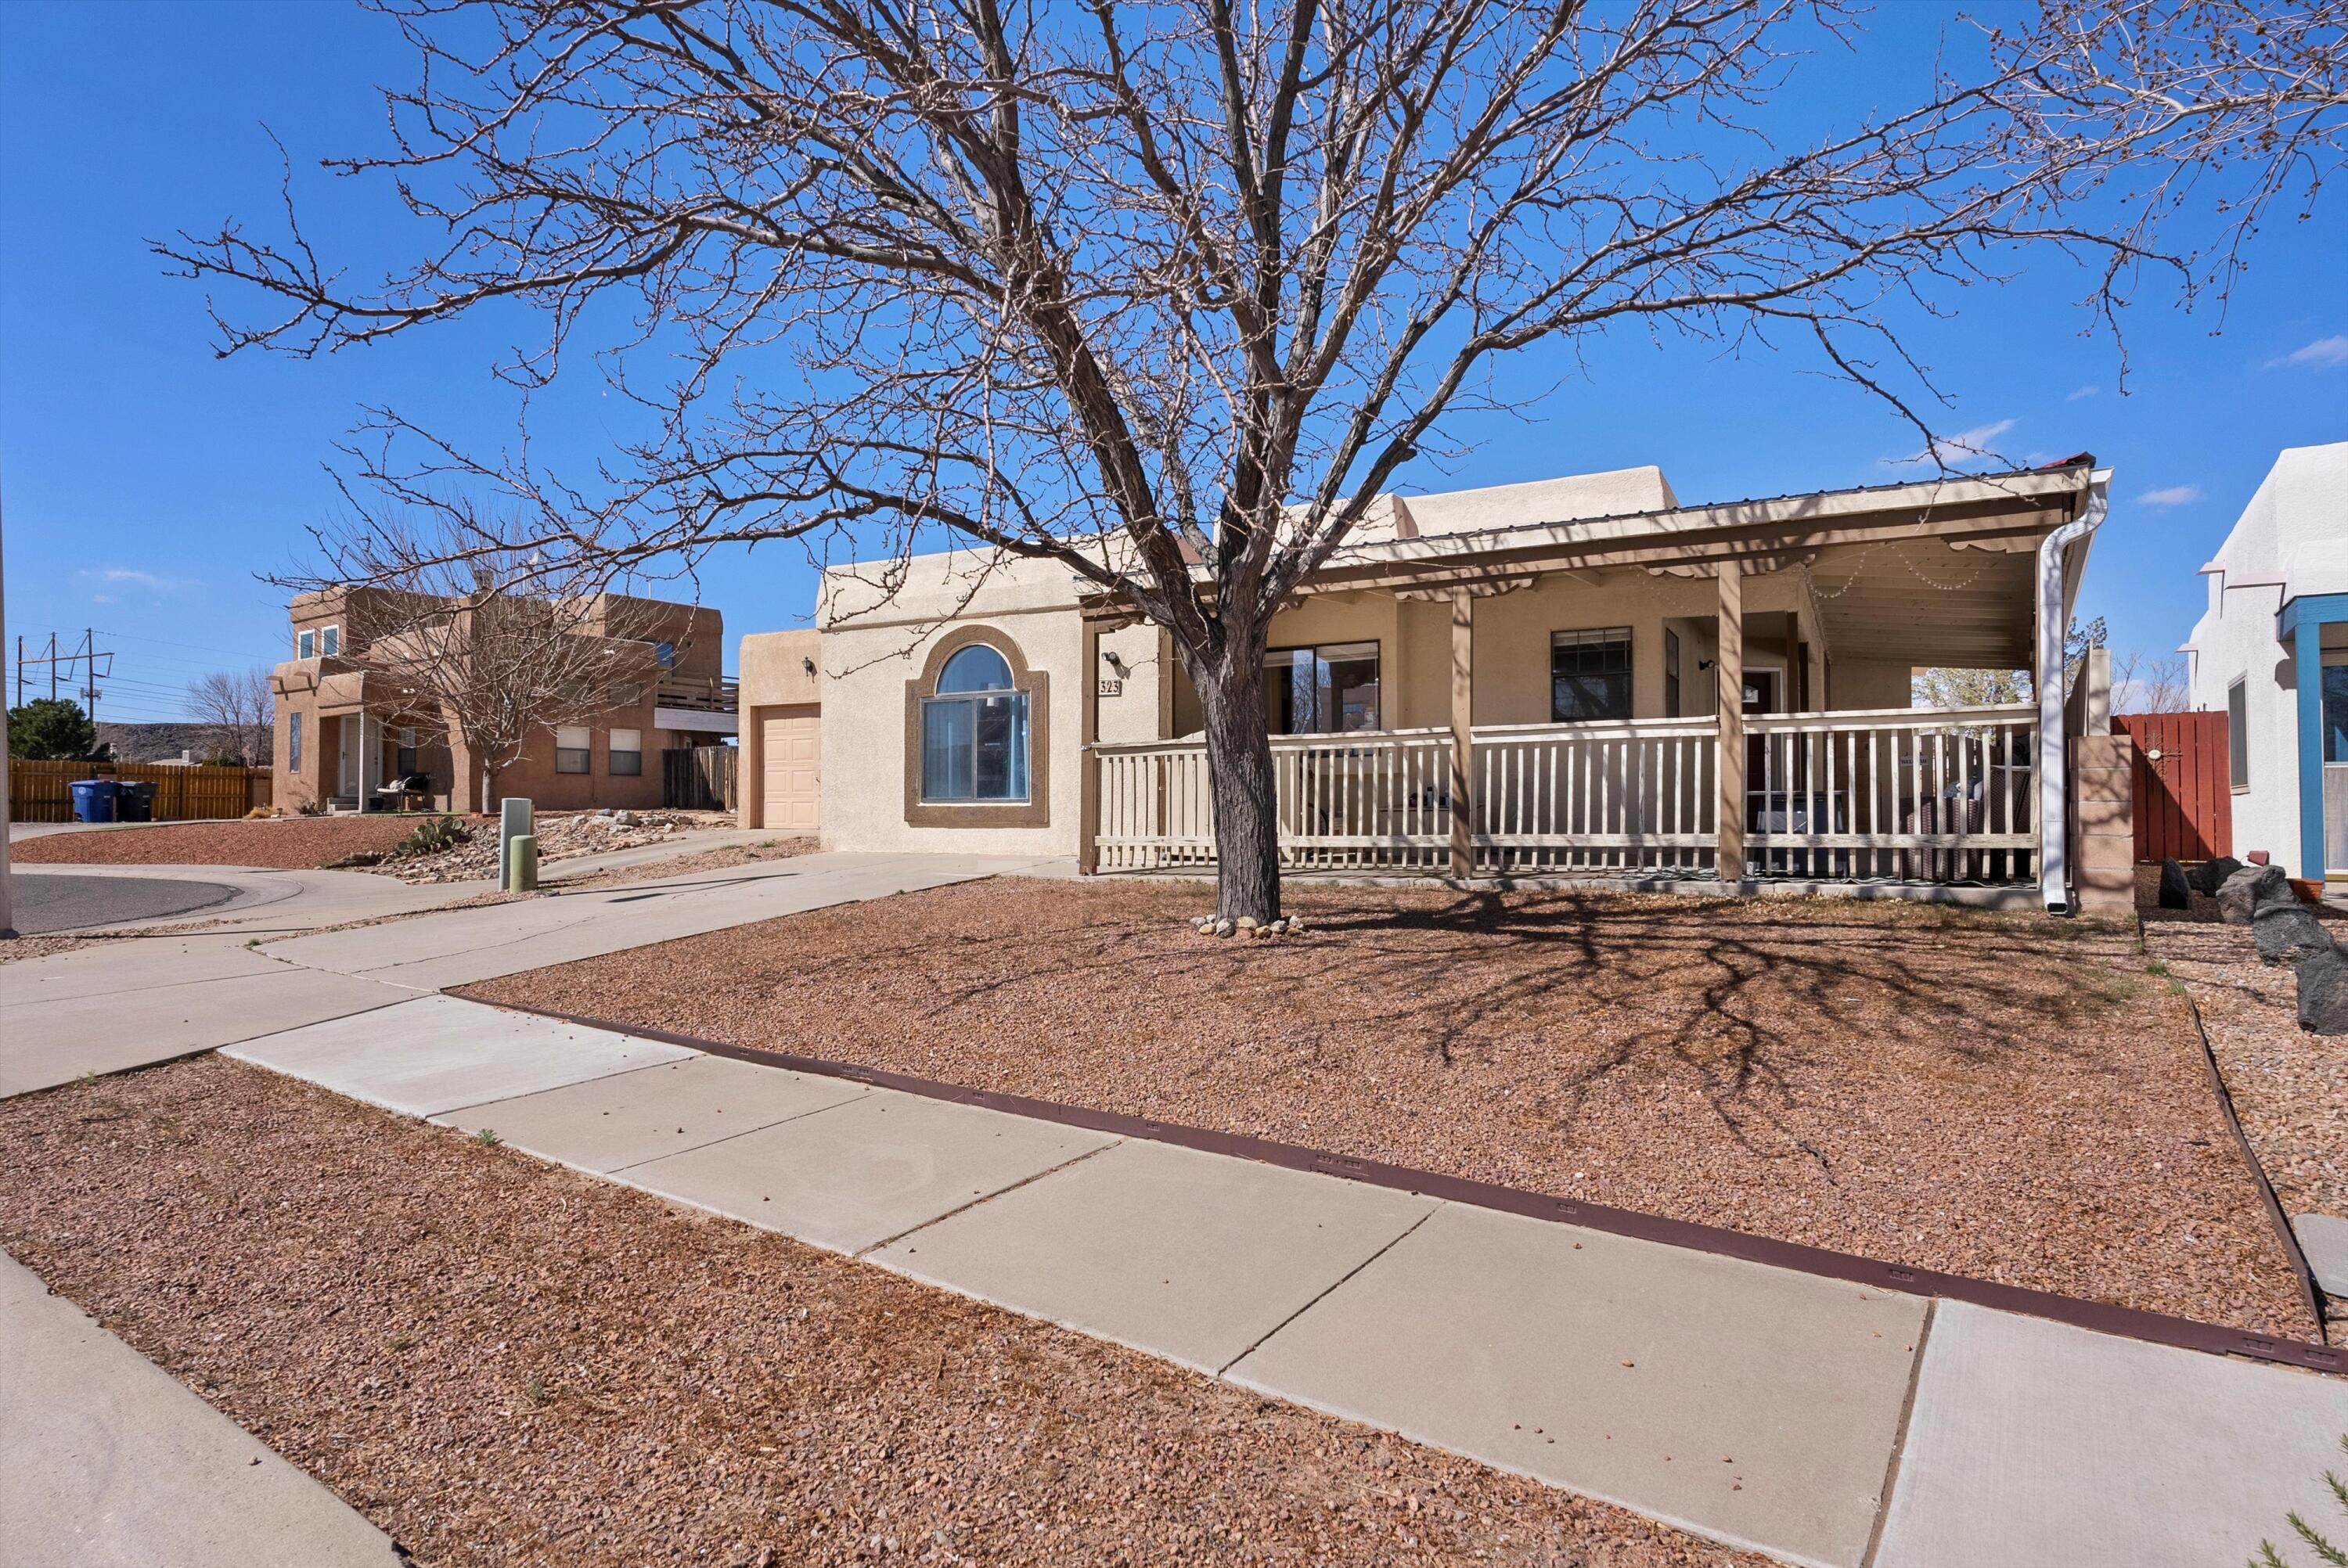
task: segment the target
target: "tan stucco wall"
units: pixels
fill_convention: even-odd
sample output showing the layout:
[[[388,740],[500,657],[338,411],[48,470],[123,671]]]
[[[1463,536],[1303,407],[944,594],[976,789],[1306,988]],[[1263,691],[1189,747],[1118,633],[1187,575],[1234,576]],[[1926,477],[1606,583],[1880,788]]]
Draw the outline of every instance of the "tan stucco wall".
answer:
[[[1903,661],[1837,659],[1832,664],[1830,677],[1832,707],[1840,711],[1904,708],[1912,705],[1912,668]]]
[[[738,648],[737,678],[743,708],[820,702],[821,633],[810,629],[744,635]]]

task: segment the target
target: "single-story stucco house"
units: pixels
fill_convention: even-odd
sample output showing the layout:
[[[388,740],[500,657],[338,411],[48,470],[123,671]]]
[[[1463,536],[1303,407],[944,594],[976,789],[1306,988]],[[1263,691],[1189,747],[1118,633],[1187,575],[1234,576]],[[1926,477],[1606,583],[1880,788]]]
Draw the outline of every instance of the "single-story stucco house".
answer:
[[[2348,879],[2348,442],[2283,450],[2216,553],[2199,570],[2208,584],[2208,607],[2185,646],[2194,708],[2228,713],[2233,837],[2238,852],[2262,850],[2305,879]]]
[[[1293,866],[1480,876],[1596,876],[1643,881],[1774,881],[1947,897],[1962,887],[2030,904],[2071,897],[2061,641],[2106,500],[2108,476],[2085,456],[2039,470],[1688,506],[1653,466],[1482,489],[1388,498],[1273,622],[1268,673],[1284,860]],[[783,811],[837,849],[958,851],[1073,856],[1088,871],[1210,865],[1213,850],[1198,700],[1161,630],[1058,564],[966,549],[825,572],[814,630],[744,640],[744,822]],[[1954,712],[1910,708],[1911,671],[1931,666],[2039,671],[2039,702]]]

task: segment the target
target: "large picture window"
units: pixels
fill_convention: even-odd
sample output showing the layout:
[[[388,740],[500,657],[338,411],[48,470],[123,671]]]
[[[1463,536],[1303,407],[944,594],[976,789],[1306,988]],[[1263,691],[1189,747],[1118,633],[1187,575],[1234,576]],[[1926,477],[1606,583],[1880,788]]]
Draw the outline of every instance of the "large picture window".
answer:
[[[1552,721],[1560,723],[1632,718],[1632,636],[1629,627],[1554,632],[1552,640]]]
[[[926,803],[1024,802],[1029,797],[1029,702],[1027,693],[1014,690],[1011,667],[999,651],[980,642],[953,652],[939,673],[934,694],[922,700],[921,722],[922,799]]]
[[[1367,641],[1271,651],[1266,657],[1264,673],[1267,727],[1273,733],[1313,733],[1375,731],[1381,727],[1379,643]]]

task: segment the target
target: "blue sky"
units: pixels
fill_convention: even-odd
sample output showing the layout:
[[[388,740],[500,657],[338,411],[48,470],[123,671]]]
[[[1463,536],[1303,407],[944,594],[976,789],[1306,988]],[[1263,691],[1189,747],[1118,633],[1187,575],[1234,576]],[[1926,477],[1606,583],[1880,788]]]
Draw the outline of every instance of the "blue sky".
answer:
[[[479,446],[495,447],[512,431],[516,406],[489,368],[523,325],[487,318],[324,362],[214,357],[200,287],[165,275],[145,241],[181,228],[201,231],[232,215],[264,231],[276,220],[279,167],[263,122],[288,144],[314,228],[357,268],[378,260],[382,192],[335,188],[307,171],[317,157],[383,145],[376,83],[407,79],[411,59],[383,21],[333,0],[228,5],[14,1],[0,9],[0,483],[5,488],[6,630],[31,642],[91,627],[117,656],[101,717],[172,718],[187,682],[206,671],[286,657],[282,597],[253,574],[293,563],[338,502],[324,466],[365,405],[386,403]],[[2116,649],[2161,654],[2183,641],[2203,604],[2196,575],[2281,447],[2348,439],[2348,217],[2336,199],[2312,221],[2273,219],[2227,313],[2185,316],[2159,300],[2132,313],[2127,396],[2109,343],[2083,335],[2073,276],[2051,262],[1971,298],[1914,341],[1954,401],[1938,418],[1942,432],[1990,431],[1999,450],[2043,459],[2088,449],[2116,470],[2114,512],[2089,574],[2083,613],[2107,616]],[[1539,358],[1510,368],[1501,390],[1541,393],[1530,421],[1482,417],[1460,427],[1473,450],[1416,475],[1405,488],[1448,488],[1655,462],[1689,502],[1886,481],[1919,443],[1890,415],[1796,355],[1619,341],[1574,365]],[[807,624],[813,579],[796,548],[781,547],[709,576],[703,589],[734,632]],[[533,425],[558,461],[590,462],[612,433],[595,384],[566,386]],[[1914,89],[1893,79],[1929,59],[1931,8],[1890,7],[1884,36],[1850,68],[1882,72],[1886,102]]]

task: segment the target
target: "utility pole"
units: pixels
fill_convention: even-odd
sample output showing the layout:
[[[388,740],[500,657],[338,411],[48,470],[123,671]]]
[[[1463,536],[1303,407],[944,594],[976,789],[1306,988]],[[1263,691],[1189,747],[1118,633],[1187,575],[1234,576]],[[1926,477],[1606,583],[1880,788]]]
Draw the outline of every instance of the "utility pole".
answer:
[[[48,634],[48,648],[46,655],[26,659],[19,636],[16,676],[18,704],[22,705],[26,664],[47,665],[50,700],[58,699],[60,676],[79,670],[79,684],[67,688],[83,702],[87,713],[95,722],[98,701],[102,694],[99,680],[110,677],[113,651],[96,650],[94,629],[87,629],[80,647],[60,653],[57,632]]]
[[[12,817],[6,747],[0,744],[0,938],[15,938],[15,934],[13,925],[13,894],[9,864],[9,823]],[[19,660],[18,677],[19,703],[21,707],[23,676],[21,658],[22,638],[18,639]],[[0,630],[5,630],[5,592],[0,592]]]

